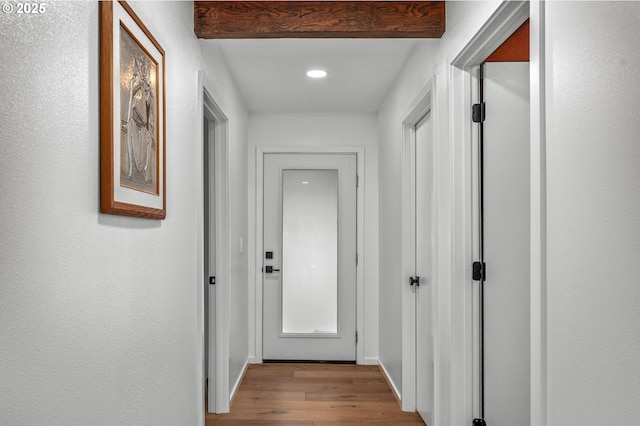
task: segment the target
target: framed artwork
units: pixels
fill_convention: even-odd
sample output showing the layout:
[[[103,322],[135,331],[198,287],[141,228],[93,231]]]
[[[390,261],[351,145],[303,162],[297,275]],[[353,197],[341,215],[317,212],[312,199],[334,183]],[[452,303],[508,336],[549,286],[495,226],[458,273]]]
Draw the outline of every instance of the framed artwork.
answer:
[[[165,113],[165,52],[128,4],[124,1],[100,1],[100,78],[101,212],[106,213],[156,219],[166,218]]]

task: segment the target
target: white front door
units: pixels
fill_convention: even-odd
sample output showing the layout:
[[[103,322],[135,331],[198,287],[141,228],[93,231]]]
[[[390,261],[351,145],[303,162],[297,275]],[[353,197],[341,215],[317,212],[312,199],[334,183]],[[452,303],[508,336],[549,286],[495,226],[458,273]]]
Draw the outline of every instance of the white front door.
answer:
[[[434,196],[434,152],[432,115],[429,111],[415,127],[415,149],[414,153],[415,169],[415,274],[419,279],[415,282],[416,326],[416,409],[427,424],[432,424],[434,405],[434,340],[433,329],[435,274],[434,275],[435,260],[433,222],[435,209]]]
[[[263,360],[299,360],[356,361],[356,227],[357,157],[353,154],[264,154],[263,318]]]

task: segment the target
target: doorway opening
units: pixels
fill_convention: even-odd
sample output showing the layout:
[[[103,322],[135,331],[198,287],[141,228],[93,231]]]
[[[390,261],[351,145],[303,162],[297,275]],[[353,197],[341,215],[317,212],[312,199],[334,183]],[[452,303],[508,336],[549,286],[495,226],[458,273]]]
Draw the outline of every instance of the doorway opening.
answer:
[[[255,319],[256,349],[256,361],[271,360],[295,360],[348,361],[362,364],[364,357],[363,343],[364,301],[363,268],[364,238],[363,233],[364,213],[362,207],[364,201],[363,188],[355,188],[364,181],[364,147],[261,147],[257,149],[256,164],[256,237],[255,256],[259,264],[256,270],[256,314]],[[318,264],[319,258],[308,264],[309,280],[314,280],[310,271],[320,269],[325,272],[331,270],[322,282],[327,282],[329,276],[339,277],[332,287],[333,293],[321,296],[334,301],[326,306],[333,306],[324,312],[334,312],[327,316],[321,315],[316,318],[317,324],[303,324],[298,321],[293,329],[284,323],[282,308],[285,297],[281,283],[288,273],[283,263],[283,243],[290,244],[289,253],[299,254],[300,250],[293,249],[295,242],[283,239],[282,226],[287,224],[283,221],[282,207],[296,208],[301,206],[296,195],[307,193],[313,179],[317,180],[319,194],[329,198],[350,190],[352,194],[336,205],[335,220],[340,216],[352,224],[343,223],[344,230],[334,236],[344,233],[344,240],[334,240],[333,262],[329,257]],[[293,204],[282,204],[282,194],[272,193],[275,187],[276,192],[287,188]],[[331,263],[337,261],[336,252],[345,259],[329,268]],[[270,158],[277,162],[284,161],[288,164],[268,165]],[[353,203],[349,213],[344,213],[345,203]],[[336,352],[331,352],[329,343],[337,343]],[[349,163],[348,165],[330,166],[336,161]],[[353,174],[352,178],[347,178],[345,166]],[[302,192],[296,190],[293,184],[299,185]],[[287,352],[286,347],[294,348],[293,352]],[[283,175],[288,184],[284,188]],[[340,279],[346,286],[340,288]],[[331,232],[324,235],[329,238]],[[295,309],[288,313],[295,314]]]
[[[478,335],[480,382],[479,417],[490,423],[517,425],[529,424],[530,418],[529,388],[530,380],[530,220],[529,216],[530,182],[530,89],[528,47],[528,20],[497,50],[479,66],[479,88],[481,116],[473,119],[478,121],[477,169],[478,185],[478,243],[479,259],[475,264],[473,280],[478,282]],[[524,47],[516,51],[509,49],[513,42]],[[492,113],[486,116],[484,109]]]
[[[455,236],[454,282],[465,283],[452,289],[454,315],[453,320],[453,351],[458,355],[453,359],[455,375],[453,385],[459,395],[469,395],[459,401],[452,401],[452,423],[468,422],[471,417],[477,425],[483,425],[489,420],[497,422],[495,398],[500,379],[487,361],[495,365],[497,358],[484,343],[489,332],[495,334],[496,315],[504,315],[505,309],[489,305],[508,295],[505,291],[499,295],[486,293],[483,288],[485,280],[498,280],[506,263],[496,258],[496,224],[501,221],[493,218],[492,242],[486,239],[491,227],[485,226],[491,200],[493,213],[509,211],[508,205],[500,207],[495,198],[504,200],[508,197],[495,184],[500,168],[513,164],[506,148],[499,148],[494,135],[491,149],[498,149],[493,153],[487,151],[488,138],[482,150],[482,121],[492,116],[492,126],[496,125],[496,116],[508,116],[512,111],[501,113],[495,104],[495,90],[491,88],[494,106],[482,103],[480,66],[530,17],[529,2],[505,2],[501,6],[452,62],[452,90],[455,151],[460,160],[460,173],[455,175],[453,184],[454,208],[463,214],[459,222],[464,224],[464,231]],[[520,182],[520,194],[528,201],[512,219],[518,223],[519,233],[526,236],[518,240],[525,248],[512,251],[522,255],[523,273],[518,279],[524,298],[517,303],[528,312],[531,301],[535,265],[535,253],[528,251],[541,224],[534,220],[533,213],[539,207],[536,200],[540,194],[533,191],[533,182],[543,174],[543,170],[528,166],[538,163],[535,153],[541,142],[539,130],[540,122],[535,119],[535,106],[540,100],[542,83],[533,78],[538,75],[540,46],[532,41],[531,48],[532,62],[521,67],[527,75],[519,74],[520,91],[526,92],[525,111],[520,114],[527,124],[520,139],[526,139],[520,149],[526,169],[507,179]],[[527,409],[520,413],[520,421],[529,423],[533,409],[533,394],[529,395],[529,379],[534,377],[532,366],[518,367],[527,378],[526,391],[518,396]],[[536,352],[527,331],[534,328],[528,322],[521,327],[527,329],[525,357]],[[485,176],[492,183],[493,195],[483,194],[481,190]],[[532,20],[532,35],[541,28],[541,22]],[[492,264],[485,263],[490,250],[492,244]],[[534,8],[531,12],[538,20],[540,10]],[[486,328],[489,323],[494,324],[494,332]]]
[[[436,152],[435,111],[432,107],[436,89],[436,79],[435,76],[420,90],[411,104],[403,123],[403,136],[402,155],[403,167],[402,190],[402,208],[403,240],[402,252],[403,272],[403,325],[402,372],[402,407],[404,411],[417,411],[427,424],[432,424],[435,404],[434,380],[436,361],[434,320],[437,314],[437,306],[434,302],[438,287],[436,254],[434,250],[437,238],[436,197]]]
[[[228,177],[228,120],[223,111],[207,91],[203,73],[199,71],[198,76],[200,118],[199,131],[202,143],[202,180],[201,241],[202,253],[198,274],[201,278],[203,301],[202,309],[203,339],[203,375],[202,390],[207,412],[216,413],[228,412],[229,406],[228,366],[229,352],[228,336],[229,332],[229,250],[228,211],[229,200]]]

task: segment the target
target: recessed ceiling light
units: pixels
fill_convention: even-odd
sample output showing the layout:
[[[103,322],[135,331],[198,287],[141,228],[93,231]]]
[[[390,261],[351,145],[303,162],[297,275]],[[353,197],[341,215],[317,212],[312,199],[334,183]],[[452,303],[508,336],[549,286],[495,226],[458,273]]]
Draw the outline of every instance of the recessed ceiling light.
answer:
[[[327,76],[327,72],[323,70],[317,69],[313,69],[315,70],[310,70],[307,72],[307,76],[313,78],[323,78]]]
[[[310,182],[306,181],[302,181],[301,183],[306,185],[307,184]]]

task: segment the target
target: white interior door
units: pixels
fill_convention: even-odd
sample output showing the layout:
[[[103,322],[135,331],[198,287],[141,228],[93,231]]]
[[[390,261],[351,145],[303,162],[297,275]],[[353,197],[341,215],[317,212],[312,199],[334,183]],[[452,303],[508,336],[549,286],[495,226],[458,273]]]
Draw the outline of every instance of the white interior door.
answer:
[[[356,361],[356,196],[357,186],[355,154],[265,154],[264,160],[263,341],[263,360],[305,360]]]
[[[216,295],[215,287],[216,263],[215,177],[215,121],[205,113],[203,130],[204,140],[204,163],[203,167],[204,173],[204,258],[205,296],[204,300],[205,306],[205,377],[208,383],[206,396],[208,401],[207,411],[211,413],[216,412],[215,375],[216,369],[215,356],[216,352],[215,317]]]
[[[484,416],[488,425],[503,426],[529,425],[530,404],[529,400],[530,378],[529,281],[530,264],[529,209],[529,127],[529,62],[493,62],[485,64],[483,85],[486,114],[483,131],[484,203],[484,260],[487,268],[484,289]]]
[[[435,207],[434,198],[434,155],[432,115],[429,111],[416,126],[415,137],[415,196],[415,274],[419,278],[415,286],[416,323],[416,407],[418,412],[427,424],[432,424],[433,420],[434,400],[434,337],[433,333],[434,317],[434,272],[435,260],[433,224]]]

